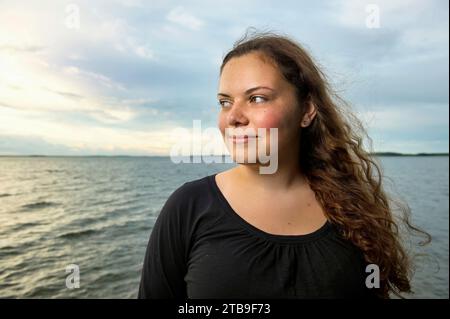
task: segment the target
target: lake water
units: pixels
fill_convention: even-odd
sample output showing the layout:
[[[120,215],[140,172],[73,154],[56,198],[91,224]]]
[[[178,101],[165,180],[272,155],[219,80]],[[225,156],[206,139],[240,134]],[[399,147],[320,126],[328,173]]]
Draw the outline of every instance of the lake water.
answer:
[[[234,164],[175,164],[165,157],[0,157],[0,298],[136,298],[143,258],[152,226],[162,206],[171,192],[187,181],[203,177],[230,168]],[[381,161],[384,168],[384,174],[391,178],[397,192],[412,208],[413,222],[428,231],[433,237],[433,242],[423,250],[429,256],[420,259],[413,280],[413,287],[416,292],[411,298],[448,298],[449,216],[449,156],[437,157],[382,157]],[[66,288],[66,267],[72,264],[79,266],[80,282],[79,288],[71,289]]]

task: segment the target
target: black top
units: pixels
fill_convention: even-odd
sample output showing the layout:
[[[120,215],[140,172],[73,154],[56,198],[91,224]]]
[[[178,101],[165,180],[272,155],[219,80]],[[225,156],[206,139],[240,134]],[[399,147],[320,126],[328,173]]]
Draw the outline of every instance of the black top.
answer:
[[[340,236],[335,225],[328,221],[319,229],[307,235],[278,235],[266,233],[247,222],[233,210],[217,186],[214,174],[184,184],[171,194],[156,221],[148,243],[143,266],[138,298],[323,298],[355,298],[368,297],[374,295],[365,285],[366,277],[370,274],[365,272],[366,265],[360,250]]]

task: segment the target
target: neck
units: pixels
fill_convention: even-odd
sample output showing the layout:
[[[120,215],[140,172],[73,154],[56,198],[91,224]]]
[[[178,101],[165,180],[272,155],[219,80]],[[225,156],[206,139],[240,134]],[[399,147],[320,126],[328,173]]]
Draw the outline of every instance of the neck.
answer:
[[[283,192],[296,187],[302,187],[306,185],[306,180],[300,169],[298,157],[291,156],[283,161],[280,159],[278,163],[278,167],[275,173],[271,174],[261,174],[259,169],[260,165],[258,164],[240,164],[235,170],[238,179],[246,185],[251,185],[251,187],[265,191],[269,191],[273,193],[279,191]]]

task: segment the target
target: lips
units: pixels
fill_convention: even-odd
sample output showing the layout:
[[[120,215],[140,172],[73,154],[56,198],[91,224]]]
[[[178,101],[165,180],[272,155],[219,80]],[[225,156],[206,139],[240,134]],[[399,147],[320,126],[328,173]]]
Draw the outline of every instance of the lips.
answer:
[[[258,136],[252,135],[231,135],[228,137],[233,138],[239,139],[246,138],[255,138]]]
[[[231,135],[227,137],[234,143],[245,143],[249,141],[251,139],[255,139],[259,136],[249,135]]]

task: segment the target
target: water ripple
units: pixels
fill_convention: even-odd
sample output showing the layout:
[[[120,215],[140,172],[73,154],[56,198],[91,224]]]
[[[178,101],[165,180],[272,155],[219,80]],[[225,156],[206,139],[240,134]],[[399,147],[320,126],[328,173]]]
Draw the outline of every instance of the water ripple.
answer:
[[[22,205],[21,208],[24,210],[32,210],[41,209],[49,207],[61,205],[59,203],[48,201],[37,201],[39,202],[35,202],[27,204]]]

